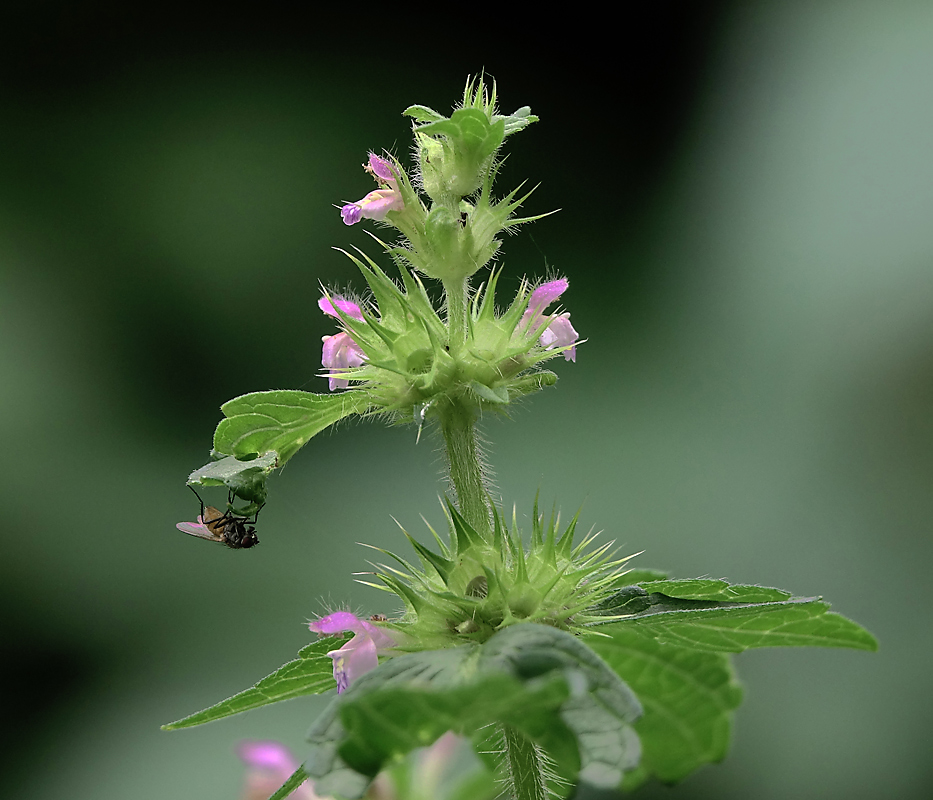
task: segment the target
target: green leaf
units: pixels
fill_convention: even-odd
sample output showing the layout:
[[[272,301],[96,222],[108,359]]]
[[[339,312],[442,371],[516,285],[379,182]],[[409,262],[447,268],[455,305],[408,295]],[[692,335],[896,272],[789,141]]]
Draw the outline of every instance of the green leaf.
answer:
[[[402,112],[403,116],[409,116],[419,122],[434,122],[446,119],[447,118],[427,106],[417,105],[412,105]]]
[[[163,726],[163,730],[176,730],[195,726],[264,706],[306,695],[320,694],[335,687],[332,659],[325,654],[340,647],[346,638],[328,637],[319,640],[301,649],[298,654],[298,658],[285,664],[252,687],[208,708],[169,724]]]
[[[624,771],[636,767],[640,746],[631,725],[642,710],[636,698],[608,665],[574,635],[546,626],[522,623],[502,630],[482,645],[406,654],[389,660],[359,679],[325,711],[308,735],[313,749],[305,767],[320,794],[360,798],[371,780],[384,765],[415,748],[429,745],[449,729],[478,740],[487,735],[490,724],[507,724],[542,747],[565,775],[602,787],[617,787]]]
[[[702,650],[721,652],[740,652],[750,648],[788,646],[846,647],[873,651],[877,649],[877,640],[862,627],[840,615],[829,611],[829,604],[814,598],[795,598],[779,602],[752,604],[711,603],[701,601],[669,598],[652,592],[649,596],[652,604],[644,610],[622,620],[597,625],[599,632],[608,634],[633,628],[664,643]]]
[[[616,620],[591,626],[600,638],[584,637],[630,686],[645,706],[645,714],[635,725],[645,751],[639,768],[625,776],[624,787],[631,790],[652,776],[667,782],[677,781],[704,763],[721,760],[728,747],[732,714],[742,698],[726,654],[760,646],[824,646],[876,650],[877,642],[867,631],[844,617],[829,611],[829,605],[816,598],[793,598],[785,591],[756,586],[732,585],[720,580],[654,580],[620,588],[590,613],[616,616]],[[626,579],[641,577],[630,573]]]
[[[308,777],[303,767],[299,767],[273,795],[268,800],[284,800],[296,790]]]
[[[632,585],[623,587],[617,590],[593,607],[588,609],[588,613],[598,616],[610,616],[614,617],[634,615],[649,609],[652,605],[652,600],[647,592],[639,586]]]
[[[664,580],[667,576],[667,572],[651,569],[641,569],[635,568],[626,571],[621,575],[618,584],[620,586],[633,585],[648,581],[653,581]]]
[[[504,135],[508,136],[523,129],[533,123],[539,121],[538,116],[531,114],[530,106],[525,106],[518,109],[509,116],[494,115],[491,121],[496,122],[503,118],[504,122]]]
[[[231,489],[241,498],[260,505],[265,501],[266,494],[265,483],[268,476],[277,465],[277,453],[273,451],[250,460],[240,460],[232,456],[213,461],[191,473],[186,483],[207,486],[224,485]]]
[[[732,585],[723,580],[701,579],[683,579],[679,580],[662,580],[634,581],[649,593],[656,592],[675,598],[741,603],[762,603],[779,601],[791,598],[791,593],[777,589],[748,585]]]
[[[742,690],[735,678],[728,655],[665,645],[634,630],[615,630],[611,638],[587,637],[588,643],[626,682],[639,698],[644,708],[644,715],[634,725],[642,744],[642,759],[638,768],[624,777],[625,789],[635,788],[651,776],[665,782],[679,781],[702,764],[720,761],[726,754],[729,745],[733,712],[741,702]]]
[[[488,768],[479,755],[471,751],[470,743],[460,740],[453,742],[439,742],[429,749],[419,749],[392,764],[382,775],[381,782],[386,791],[380,793],[380,797],[402,800],[492,800],[500,796],[496,786],[495,765]]]
[[[477,396],[486,401],[496,405],[509,404],[509,389],[503,386],[495,388],[489,387],[477,381],[471,381],[468,386]]]
[[[277,390],[249,394],[234,399],[223,405],[221,409],[226,417],[218,425],[214,435],[214,448],[216,452],[241,458],[269,453],[274,450],[278,455],[278,466],[282,466],[313,436],[347,416],[364,413],[370,404],[367,394],[359,391],[351,391],[328,395],[320,395],[294,390]]]
[[[452,113],[450,118],[440,117],[419,126],[416,130],[422,133],[445,136],[453,142],[455,149],[477,162],[481,161],[495,152],[502,143],[505,135],[505,118],[499,118],[492,124],[484,111],[476,108],[459,108]]]

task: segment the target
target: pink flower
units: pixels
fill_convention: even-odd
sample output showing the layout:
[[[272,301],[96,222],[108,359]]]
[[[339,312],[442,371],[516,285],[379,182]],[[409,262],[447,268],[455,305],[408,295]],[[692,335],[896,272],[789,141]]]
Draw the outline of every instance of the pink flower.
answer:
[[[341,209],[341,217],[346,225],[356,224],[362,217],[380,221],[391,211],[404,209],[404,202],[398,188],[395,169],[389,161],[370,152],[369,163],[364,167],[380,184],[380,188],[369,193],[359,201],[344,205]]]
[[[365,354],[348,333],[340,332],[331,336],[323,337],[322,358],[322,365],[332,373],[328,377],[330,391],[348,388],[350,382],[345,378],[337,377],[345,370],[361,366],[365,361]]]
[[[357,320],[363,321],[363,315],[360,306],[356,303],[346,299],[339,295],[335,295],[332,297],[324,296],[318,300],[319,307],[323,313],[338,319],[340,318],[338,310],[347,316]]]
[[[540,335],[539,342],[546,350],[572,345],[579,339],[579,335],[570,322],[569,313],[564,313],[552,316],[548,328]],[[571,347],[563,352],[566,360],[575,362],[576,347]]]
[[[342,332],[323,338],[322,357],[322,364],[331,374],[329,378],[329,391],[348,388],[349,382],[346,378],[334,377],[347,369],[361,366],[365,361],[365,354],[349,333]],[[335,295],[331,297],[325,296],[319,299],[318,304],[322,312],[339,320],[338,310],[346,316],[360,321],[364,319],[361,308],[358,304],[339,295]]]
[[[369,193],[359,201],[344,205],[341,209],[341,217],[346,225],[356,224],[362,217],[379,221],[383,220],[389,211],[401,210],[404,206],[401,196],[395,189],[379,189]]]
[[[301,766],[285,746],[275,741],[243,741],[237,747],[238,755],[248,768],[242,800],[266,800]],[[310,783],[305,781],[288,796],[293,800],[325,800],[315,793]]]
[[[570,314],[566,312],[549,316],[543,314],[546,307],[557,301],[570,285],[566,278],[560,278],[540,285],[532,293],[521,323],[526,331],[530,329],[537,330],[547,322],[547,327],[540,335],[538,343],[547,350],[562,347],[568,347],[563,353],[566,360],[575,362],[576,347],[569,347],[579,341],[579,335],[570,322]]]
[[[569,281],[563,277],[540,285],[532,292],[526,312],[526,317],[530,311],[539,317],[545,308],[558,300],[563,293],[569,288]]]
[[[333,659],[333,672],[339,694],[345,691],[351,682],[361,675],[378,667],[378,651],[394,646],[395,642],[388,634],[368,621],[360,619],[350,612],[339,611],[309,623],[310,630],[320,634],[333,634],[349,631],[355,632],[354,637],[338,650],[330,651],[327,655]]]
[[[369,153],[369,163],[363,168],[368,172],[374,176],[377,180],[387,183],[395,185],[397,181],[396,180],[395,172],[391,162],[378,156],[373,153]]]

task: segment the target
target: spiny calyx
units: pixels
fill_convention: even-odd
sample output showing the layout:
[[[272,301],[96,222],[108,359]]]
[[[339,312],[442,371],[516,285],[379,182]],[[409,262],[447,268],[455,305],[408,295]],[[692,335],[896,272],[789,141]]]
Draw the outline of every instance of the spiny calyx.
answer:
[[[574,632],[582,631],[588,623],[604,619],[596,609],[613,591],[629,557],[615,558],[611,542],[588,551],[597,534],[589,533],[578,545],[573,543],[578,514],[561,533],[559,515],[552,514],[547,523],[535,504],[528,546],[524,546],[514,511],[510,529],[500,510],[493,506],[493,520],[488,531],[476,531],[448,501],[449,544],[431,528],[438,550],[429,549],[403,530],[416,552],[421,566],[414,565],[391,552],[374,547],[397,562],[401,569],[384,564],[375,565],[382,585],[361,579],[362,583],[397,594],[406,605],[405,615],[390,625],[418,644],[418,649],[436,649],[472,642],[481,644],[501,629],[520,622],[535,622]]]

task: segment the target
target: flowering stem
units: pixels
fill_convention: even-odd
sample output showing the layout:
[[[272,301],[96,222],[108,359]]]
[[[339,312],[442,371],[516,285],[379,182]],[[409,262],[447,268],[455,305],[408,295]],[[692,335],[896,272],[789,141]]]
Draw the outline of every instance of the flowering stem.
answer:
[[[453,399],[437,411],[446,447],[450,478],[457,495],[459,511],[468,523],[484,537],[489,528],[489,508],[487,502],[487,491],[484,483],[475,429],[474,415],[472,409]]]
[[[546,782],[544,778],[541,758],[533,743],[509,726],[502,726],[504,753],[507,770],[507,797],[511,800],[547,800],[548,795]]]

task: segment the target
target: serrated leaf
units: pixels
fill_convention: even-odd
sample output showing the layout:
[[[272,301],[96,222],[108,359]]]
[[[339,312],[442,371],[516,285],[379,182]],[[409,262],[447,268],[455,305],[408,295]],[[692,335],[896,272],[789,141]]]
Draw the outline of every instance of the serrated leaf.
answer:
[[[261,506],[266,496],[265,482],[268,476],[277,465],[278,454],[272,451],[250,460],[240,460],[232,456],[213,461],[191,473],[186,481],[190,485],[215,486],[224,485],[231,489],[241,498]]]
[[[614,630],[625,630],[629,625],[662,642],[695,649],[720,652],[740,652],[750,648],[793,646],[845,647],[874,651],[878,643],[871,634],[855,623],[829,610],[829,604],[813,598],[796,598],[779,602],[752,604],[711,603],[704,601],[673,599],[656,593],[649,595],[653,604],[645,610],[623,620],[599,625],[599,632],[612,635]],[[695,604],[686,609],[683,604]]]
[[[252,687],[206,709],[163,726],[163,730],[174,730],[191,727],[275,703],[307,695],[321,694],[336,686],[333,676],[333,661],[325,653],[339,648],[346,638],[338,637],[325,637],[299,650],[298,658],[285,664]]]
[[[665,782],[679,781],[702,764],[720,761],[726,754],[729,746],[733,711],[741,702],[742,690],[735,678],[729,656],[722,653],[705,652],[663,644],[634,630],[617,630],[611,638],[587,638],[588,643],[626,682],[643,703],[644,714],[634,725],[642,744],[642,759],[637,769],[625,776],[625,788],[632,789],[651,776]]]
[[[723,580],[703,579],[679,579],[669,580],[634,581],[649,593],[655,592],[677,598],[726,602],[753,603],[775,602],[792,598],[792,593],[781,590],[767,587],[748,585],[735,585]]]
[[[373,776],[389,761],[417,747],[429,745],[447,730],[482,739],[489,724],[507,724],[541,746],[566,774],[603,787],[617,786],[623,772],[636,766],[640,747],[631,725],[641,711],[637,699],[607,664],[575,636],[548,626],[525,624],[505,628],[482,645],[406,654],[389,660],[360,678],[330,706],[311,730],[312,753],[304,766],[320,794],[360,798]]]
[[[360,391],[351,391],[328,395],[320,395],[294,390],[278,390],[249,394],[233,399],[220,408],[227,417],[218,424],[214,437],[214,448],[216,452],[241,458],[275,451],[278,455],[278,465],[282,466],[312,437],[326,428],[348,416],[365,412],[370,403],[368,397]]]

